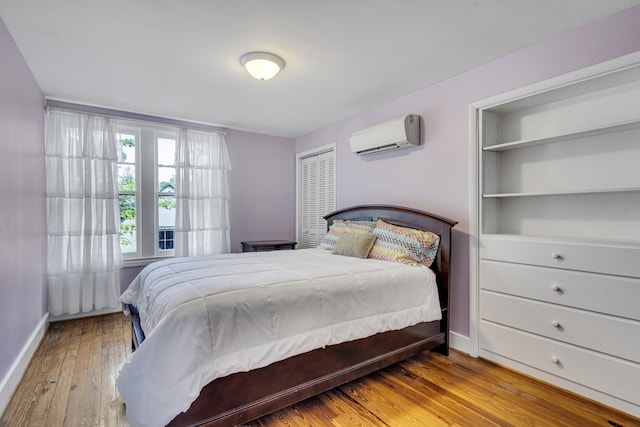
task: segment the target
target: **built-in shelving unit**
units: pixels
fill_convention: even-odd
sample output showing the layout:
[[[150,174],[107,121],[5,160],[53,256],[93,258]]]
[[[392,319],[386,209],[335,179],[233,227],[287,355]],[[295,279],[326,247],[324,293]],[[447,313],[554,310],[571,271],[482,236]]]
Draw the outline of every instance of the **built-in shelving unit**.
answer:
[[[476,104],[478,171],[477,215],[478,231],[477,253],[479,352],[482,356],[640,416],[640,394],[634,384],[640,384],[640,270],[640,57],[636,55],[634,62],[600,66],[591,76],[582,72],[577,80],[563,79],[561,83],[537,84],[528,93],[526,88]]]

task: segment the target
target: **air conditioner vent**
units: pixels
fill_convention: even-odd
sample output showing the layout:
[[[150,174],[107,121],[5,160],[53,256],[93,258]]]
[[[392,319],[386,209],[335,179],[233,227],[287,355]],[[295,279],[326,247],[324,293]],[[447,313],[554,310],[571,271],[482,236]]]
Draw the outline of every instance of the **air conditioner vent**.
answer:
[[[420,116],[411,114],[399,118],[378,124],[354,133],[350,136],[350,144],[353,153],[357,155],[364,155],[375,154],[388,151],[418,146],[420,143]]]

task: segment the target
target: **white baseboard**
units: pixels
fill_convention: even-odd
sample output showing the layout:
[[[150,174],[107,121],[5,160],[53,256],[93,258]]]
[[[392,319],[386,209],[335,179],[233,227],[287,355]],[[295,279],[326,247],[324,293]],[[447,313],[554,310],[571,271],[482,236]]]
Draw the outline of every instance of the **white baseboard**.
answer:
[[[450,347],[457,350],[465,353],[470,354],[470,350],[471,346],[469,337],[464,336],[454,332],[450,332],[449,336],[450,342]]]
[[[6,375],[0,384],[0,415],[4,412],[11,398],[22,378],[27,368],[30,361],[38,347],[45,333],[49,320],[49,313],[45,313],[34,330]]]

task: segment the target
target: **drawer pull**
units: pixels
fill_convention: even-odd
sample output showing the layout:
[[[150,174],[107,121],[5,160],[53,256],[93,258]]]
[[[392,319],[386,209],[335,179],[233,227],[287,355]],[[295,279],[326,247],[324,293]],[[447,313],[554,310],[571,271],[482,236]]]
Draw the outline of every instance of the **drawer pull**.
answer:
[[[557,284],[552,284],[551,287],[552,291],[560,293],[562,293],[562,291],[561,287]]]
[[[563,256],[561,254],[554,252],[551,255],[553,259],[555,259],[559,261],[563,260]]]
[[[552,326],[556,328],[560,328],[561,325],[560,324],[558,321],[555,320],[551,322]]]
[[[556,356],[552,356],[551,359],[552,363],[557,364],[561,363],[560,362],[559,358]]]

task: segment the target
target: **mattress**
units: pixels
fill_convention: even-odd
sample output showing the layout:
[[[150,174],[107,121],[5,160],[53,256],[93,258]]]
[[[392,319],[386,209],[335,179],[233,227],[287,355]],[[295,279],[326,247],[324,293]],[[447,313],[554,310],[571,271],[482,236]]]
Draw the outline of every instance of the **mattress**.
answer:
[[[174,258],[154,263],[144,268],[120,297],[121,303],[136,305],[146,339],[124,364],[116,381],[118,389],[126,404],[127,417],[132,426],[161,426],[188,409],[204,385],[219,377],[263,367],[286,358],[330,345],[366,337],[380,332],[401,329],[421,322],[439,320],[441,316],[435,275],[430,269],[386,261],[339,256],[322,249],[299,250],[229,254],[206,257]]]

